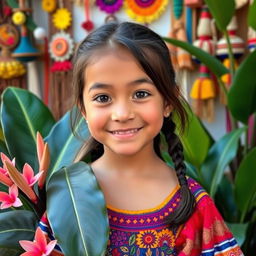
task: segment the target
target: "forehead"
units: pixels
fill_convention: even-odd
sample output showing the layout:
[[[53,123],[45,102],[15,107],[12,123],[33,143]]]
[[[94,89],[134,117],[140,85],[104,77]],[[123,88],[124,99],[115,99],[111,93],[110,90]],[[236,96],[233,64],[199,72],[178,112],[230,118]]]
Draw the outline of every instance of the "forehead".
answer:
[[[109,83],[107,82],[115,83],[127,81],[134,79],[136,79],[140,76],[148,77],[147,75],[133,55],[126,49],[122,48],[117,48],[115,49],[106,49],[100,50],[91,56],[90,60],[87,65],[85,71],[85,85],[91,84],[93,82],[100,82]]]

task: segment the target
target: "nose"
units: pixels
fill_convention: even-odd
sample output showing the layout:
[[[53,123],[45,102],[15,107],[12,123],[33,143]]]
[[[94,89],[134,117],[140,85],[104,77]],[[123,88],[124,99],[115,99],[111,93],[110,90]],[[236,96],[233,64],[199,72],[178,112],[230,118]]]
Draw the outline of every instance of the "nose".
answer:
[[[111,119],[114,121],[125,122],[129,120],[131,120],[135,117],[135,113],[133,108],[132,103],[124,102],[118,102],[120,103],[116,103],[113,107],[111,115]]]

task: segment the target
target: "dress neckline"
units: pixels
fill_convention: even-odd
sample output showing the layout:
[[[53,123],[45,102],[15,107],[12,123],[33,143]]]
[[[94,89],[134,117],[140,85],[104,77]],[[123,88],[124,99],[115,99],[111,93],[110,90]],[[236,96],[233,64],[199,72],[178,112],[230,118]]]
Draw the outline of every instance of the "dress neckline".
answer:
[[[112,206],[108,204],[107,205],[107,209],[113,212],[119,213],[122,214],[128,214],[132,215],[141,214],[149,214],[160,210],[166,207],[166,206],[170,201],[176,194],[178,191],[180,187],[180,186],[178,183],[176,186],[166,198],[160,204],[155,207],[147,209],[139,210],[133,210],[119,209]]]

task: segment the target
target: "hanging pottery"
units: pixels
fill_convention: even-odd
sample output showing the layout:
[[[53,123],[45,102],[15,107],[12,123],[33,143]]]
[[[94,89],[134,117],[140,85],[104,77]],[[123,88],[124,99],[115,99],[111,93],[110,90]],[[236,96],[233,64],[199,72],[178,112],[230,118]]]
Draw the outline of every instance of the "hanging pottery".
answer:
[[[129,17],[133,19],[138,22],[148,24],[158,19],[160,16],[165,10],[168,4],[168,0],[125,0],[124,4],[125,10]]]
[[[185,0],[185,3],[184,4],[189,7],[201,7],[203,4],[203,0]]]

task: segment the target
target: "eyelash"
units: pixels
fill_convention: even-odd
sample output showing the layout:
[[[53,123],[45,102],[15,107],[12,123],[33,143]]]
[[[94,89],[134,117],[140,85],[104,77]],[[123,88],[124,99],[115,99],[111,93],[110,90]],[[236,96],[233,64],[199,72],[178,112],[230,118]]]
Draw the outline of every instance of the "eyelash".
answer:
[[[93,101],[95,101],[99,103],[104,104],[108,103],[112,100],[111,99],[108,95],[104,94],[102,94],[95,96],[93,99]],[[152,95],[148,92],[143,90],[140,90],[135,92],[133,98],[136,100],[138,100],[146,98]],[[142,98],[141,96],[140,98],[141,94],[143,94]],[[140,95],[139,97],[137,96]],[[103,99],[104,98],[106,99]]]

